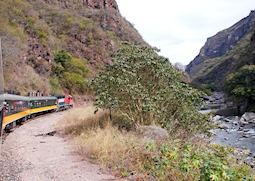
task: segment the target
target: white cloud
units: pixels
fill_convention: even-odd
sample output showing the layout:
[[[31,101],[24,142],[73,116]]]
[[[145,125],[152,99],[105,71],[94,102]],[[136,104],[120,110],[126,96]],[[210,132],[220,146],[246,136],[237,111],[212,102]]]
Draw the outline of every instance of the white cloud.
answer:
[[[175,1],[171,0],[117,0],[122,15],[127,18],[130,22],[134,24],[137,29],[148,43],[161,49],[161,54],[169,58],[171,62],[180,62],[187,65],[198,53],[205,42],[207,38],[232,25],[249,14],[250,10],[255,9],[255,0],[179,0]]]

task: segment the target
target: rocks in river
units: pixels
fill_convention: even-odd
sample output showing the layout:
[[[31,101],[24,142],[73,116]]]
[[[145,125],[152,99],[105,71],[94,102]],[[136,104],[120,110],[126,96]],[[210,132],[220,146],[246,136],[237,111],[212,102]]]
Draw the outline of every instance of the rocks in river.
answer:
[[[253,168],[254,168],[255,164],[255,161],[253,157],[247,157],[244,162],[245,163]]]
[[[224,121],[227,122],[231,122],[233,121],[227,118],[224,118]]]
[[[255,158],[255,153],[252,153],[252,151],[249,155],[250,157]]]
[[[250,129],[247,133],[246,131],[246,134],[255,135],[255,130],[254,129]]]
[[[225,121],[223,122],[232,123],[238,123],[239,119],[239,117],[237,116],[232,116],[228,117],[223,117],[221,118]]]
[[[223,123],[221,124],[220,125],[219,123],[218,128],[222,129],[226,129],[224,130],[229,129],[231,128],[230,125]]]
[[[238,125],[239,125],[238,121],[234,121],[233,124],[237,126]]]
[[[209,130],[208,132],[212,135],[216,135],[216,133],[217,135],[216,130]]]
[[[254,159],[253,154],[250,150],[246,149],[236,148],[232,154],[237,160],[238,163],[240,164],[244,163],[252,167],[254,167]]]
[[[229,140],[229,138],[225,137],[224,136],[224,140]]]
[[[246,133],[250,131],[250,129],[243,129],[243,132],[247,132]]]
[[[255,130],[253,129],[244,129],[243,132],[244,132],[242,136],[242,137],[247,138],[249,138],[255,136]]]
[[[246,138],[241,137],[243,138],[239,138],[238,141],[242,141]]]
[[[248,134],[243,134],[242,138],[243,137],[244,138],[248,138],[252,136]]]
[[[239,124],[242,126],[248,125],[250,123],[245,121],[244,121],[241,119],[240,118]]]
[[[217,115],[211,118],[212,123],[213,122],[217,122],[221,121],[222,117],[222,116]]]
[[[249,123],[255,123],[255,113],[251,112],[245,112],[247,113],[243,114],[240,120],[240,122],[246,123],[244,122]]]
[[[221,108],[226,107],[224,96],[224,93],[220,92],[214,92],[212,95],[203,97],[204,101],[204,103],[205,103],[201,109],[202,110],[210,110],[210,111],[214,110],[223,109]]]

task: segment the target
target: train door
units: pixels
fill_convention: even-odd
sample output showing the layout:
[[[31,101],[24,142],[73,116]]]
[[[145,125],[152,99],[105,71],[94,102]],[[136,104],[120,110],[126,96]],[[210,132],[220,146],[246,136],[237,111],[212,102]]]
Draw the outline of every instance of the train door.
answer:
[[[4,107],[2,104],[0,107],[0,137],[1,137],[3,129],[3,123],[4,111]]]

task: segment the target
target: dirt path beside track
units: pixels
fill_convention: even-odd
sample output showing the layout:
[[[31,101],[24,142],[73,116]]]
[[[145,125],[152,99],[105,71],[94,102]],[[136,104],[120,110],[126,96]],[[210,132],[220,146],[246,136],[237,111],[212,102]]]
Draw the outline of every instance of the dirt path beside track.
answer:
[[[115,180],[113,176],[101,173],[102,171],[99,166],[90,163],[82,159],[76,154],[74,145],[69,141],[55,134],[56,124],[62,117],[64,112],[50,114],[37,118],[23,125],[7,136],[7,137],[2,146],[2,151],[0,159],[0,180],[7,181],[46,181],[50,180],[63,181],[92,181]]]

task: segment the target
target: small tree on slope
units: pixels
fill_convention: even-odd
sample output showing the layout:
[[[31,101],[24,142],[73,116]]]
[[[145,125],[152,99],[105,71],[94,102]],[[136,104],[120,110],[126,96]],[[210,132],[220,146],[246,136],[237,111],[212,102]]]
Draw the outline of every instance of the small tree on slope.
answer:
[[[113,56],[113,64],[106,67],[93,81],[92,85],[95,91],[97,98],[96,105],[101,108],[110,109],[114,111],[117,115],[122,117],[121,121],[126,120],[133,125],[139,125],[137,124],[148,125],[154,123],[158,124],[163,127],[168,128],[170,131],[177,130],[176,128],[182,128],[189,132],[205,128],[205,117],[197,112],[197,109],[201,102],[200,98],[202,93],[195,89],[194,89],[187,84],[182,82],[182,73],[173,67],[166,58],[159,56],[155,50],[151,48],[142,46],[125,44]]]

